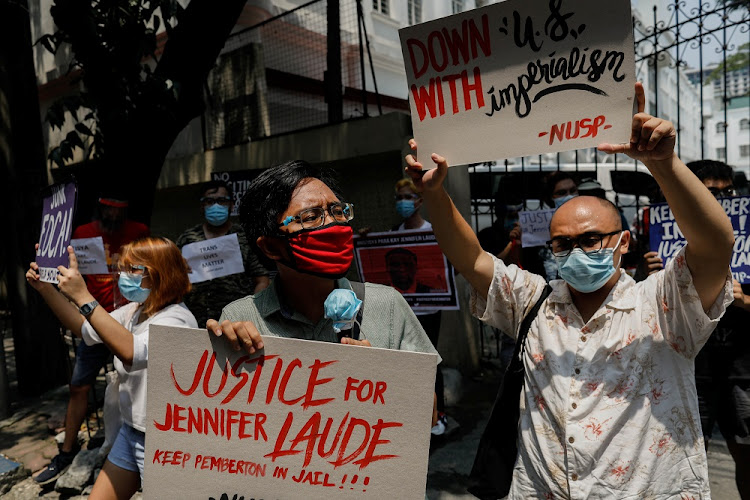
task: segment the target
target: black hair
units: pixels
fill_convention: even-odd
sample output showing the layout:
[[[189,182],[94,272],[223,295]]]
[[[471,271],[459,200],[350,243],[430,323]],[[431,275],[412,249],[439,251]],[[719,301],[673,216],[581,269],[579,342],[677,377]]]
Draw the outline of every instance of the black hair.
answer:
[[[544,182],[543,200],[549,207],[554,208],[555,206],[552,196],[556,185],[561,181],[571,179],[577,186],[579,183],[572,175],[564,171],[558,170],[548,175]]]
[[[385,255],[386,263],[392,255],[406,255],[412,257],[417,262],[417,255],[414,253],[404,248],[395,248],[389,251]]]
[[[733,182],[734,177],[732,167],[723,162],[714,160],[699,160],[687,163],[688,168],[702,181],[709,178],[713,179],[722,180]]]
[[[203,198],[208,190],[217,190],[221,188],[226,189],[230,198],[233,198],[233,190],[228,183],[222,180],[214,179],[216,180],[211,180],[204,183],[200,186],[199,198]]]
[[[279,217],[288,207],[295,190],[303,179],[317,179],[325,184],[341,199],[340,193],[333,171],[327,168],[315,167],[302,160],[293,160],[275,166],[268,169],[251,181],[241,201],[239,219],[249,240],[258,254],[263,254],[257,251],[255,243],[258,237],[278,235],[279,230]]]

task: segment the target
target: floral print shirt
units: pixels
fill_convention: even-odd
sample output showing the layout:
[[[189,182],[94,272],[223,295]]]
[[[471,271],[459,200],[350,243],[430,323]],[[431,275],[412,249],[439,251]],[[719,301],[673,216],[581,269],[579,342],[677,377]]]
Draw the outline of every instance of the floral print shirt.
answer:
[[[700,423],[694,373],[694,359],[733,299],[731,275],[727,276],[726,286],[706,315],[703,309],[682,250],[663,270],[638,283],[624,272],[602,305],[585,324],[574,303],[564,280],[551,281],[552,291],[530,327],[523,359],[526,372],[520,403],[519,449],[509,498],[582,499],[673,499],[710,498],[706,457]],[[471,302],[472,313],[485,322],[515,337],[525,314],[535,305],[545,285],[545,279],[494,258],[494,275],[486,302],[473,290]]]

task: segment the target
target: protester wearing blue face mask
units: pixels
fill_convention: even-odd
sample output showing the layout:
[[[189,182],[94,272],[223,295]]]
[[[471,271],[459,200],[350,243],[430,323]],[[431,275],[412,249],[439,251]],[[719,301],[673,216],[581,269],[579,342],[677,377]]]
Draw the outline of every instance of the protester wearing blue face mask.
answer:
[[[199,325],[204,326],[208,319],[218,317],[223,307],[234,300],[265,289],[270,282],[269,272],[258,260],[252,251],[244,231],[240,225],[232,222],[229,217],[234,203],[233,194],[228,184],[222,181],[216,180],[202,184],[199,199],[204,221],[186,231],[177,239],[176,244],[181,248],[186,245],[236,233],[242,255],[245,272],[193,284],[193,290],[185,298],[185,302],[196,317]]]

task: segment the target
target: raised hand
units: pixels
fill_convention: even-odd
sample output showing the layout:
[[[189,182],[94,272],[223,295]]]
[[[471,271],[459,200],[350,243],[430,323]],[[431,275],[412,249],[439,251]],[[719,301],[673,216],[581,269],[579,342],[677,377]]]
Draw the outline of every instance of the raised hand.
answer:
[[[58,266],[59,273],[58,278],[59,283],[58,287],[61,293],[79,307],[84,304],[94,300],[93,296],[87,290],[86,284],[78,269],[77,258],[72,246],[68,246],[69,267],[62,266]]]
[[[431,154],[431,160],[435,163],[437,168],[427,171],[423,170],[423,165],[412,154],[406,155],[407,166],[405,170],[412,180],[417,188],[420,192],[431,191],[436,191],[441,188],[447,173],[448,165],[445,158],[435,153]],[[417,149],[417,144],[414,139],[409,139],[409,145],[416,155]]]
[[[599,150],[610,154],[623,153],[647,165],[651,162],[655,162],[671,160],[674,154],[674,149],[676,141],[676,132],[674,126],[671,122],[650,115],[644,112],[645,108],[645,93],[641,83],[637,81],[635,85],[637,108],[638,112],[633,116],[630,142],[625,144],[613,144],[605,143],[598,146]]]
[[[47,287],[52,287],[52,283],[42,282],[40,279],[39,271],[39,267],[35,262],[31,262],[28,270],[25,275],[27,283],[33,288],[37,291],[40,292]],[[38,250],[39,245],[38,242],[35,246],[35,250]]]

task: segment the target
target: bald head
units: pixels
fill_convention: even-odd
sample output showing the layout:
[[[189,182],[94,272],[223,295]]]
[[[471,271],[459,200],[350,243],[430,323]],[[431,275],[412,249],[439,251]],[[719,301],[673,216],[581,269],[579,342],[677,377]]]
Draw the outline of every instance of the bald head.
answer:
[[[591,196],[578,196],[563,204],[555,213],[550,223],[550,231],[551,237],[562,236],[575,236],[590,232],[607,233],[617,230],[623,230],[620,214],[616,206],[608,200]]]

